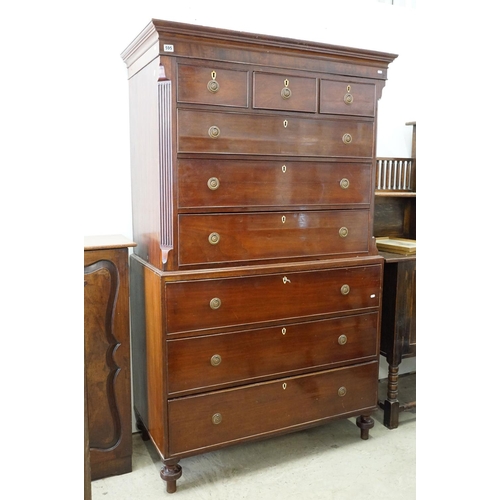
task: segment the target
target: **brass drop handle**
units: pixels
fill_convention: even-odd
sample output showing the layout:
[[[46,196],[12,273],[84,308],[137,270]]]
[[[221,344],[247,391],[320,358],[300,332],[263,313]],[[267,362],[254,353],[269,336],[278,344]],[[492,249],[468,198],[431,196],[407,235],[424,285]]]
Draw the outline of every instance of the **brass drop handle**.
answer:
[[[215,177],[211,177],[207,182],[207,184],[210,190],[214,190],[213,191],[218,189],[220,185],[220,183],[219,179]]]
[[[339,230],[339,236],[342,238],[344,238],[348,236],[348,228],[346,227],[341,227]]]
[[[350,184],[349,180],[346,178],[342,178],[340,181],[340,187],[343,189],[348,189],[348,188]]]
[[[222,421],[222,417],[221,413],[215,413],[214,415],[213,413],[212,420],[211,418],[213,424],[216,425],[220,424]]]
[[[343,386],[338,389],[338,396],[340,397],[344,397],[346,395],[347,391],[345,387]]]
[[[208,131],[209,136],[214,139],[219,137],[221,132],[219,128],[216,126],[211,126]]]
[[[352,135],[348,133],[345,133],[342,138],[343,143],[345,144],[349,144],[351,143],[353,139],[352,140]]]
[[[221,302],[220,298],[215,297],[210,300],[210,305],[211,309],[216,310],[221,307]]]
[[[216,354],[214,354],[211,358],[211,365],[215,367],[215,366],[219,366],[222,360],[220,355]]]
[[[210,92],[215,93],[219,90],[220,87],[219,83],[215,80],[216,78],[216,73],[217,72],[213,71],[211,73],[211,79],[207,84],[207,88]]]
[[[352,103],[354,99],[352,94],[351,93],[351,85],[347,85],[347,89],[346,87],[347,92],[344,97],[344,102],[349,105],[352,104]]]
[[[288,88],[289,84],[289,80],[285,78],[284,83],[284,87],[281,91],[281,97],[284,99],[288,99],[291,97],[292,93],[292,91]]]
[[[350,293],[350,289],[349,285],[345,284],[343,284],[340,290],[342,295],[346,296],[347,295]]]
[[[347,336],[343,334],[338,337],[338,344],[341,345],[345,345],[347,342]]]
[[[209,234],[208,241],[211,243],[209,244],[215,245],[219,243],[220,239],[220,235],[217,232],[213,232]]]

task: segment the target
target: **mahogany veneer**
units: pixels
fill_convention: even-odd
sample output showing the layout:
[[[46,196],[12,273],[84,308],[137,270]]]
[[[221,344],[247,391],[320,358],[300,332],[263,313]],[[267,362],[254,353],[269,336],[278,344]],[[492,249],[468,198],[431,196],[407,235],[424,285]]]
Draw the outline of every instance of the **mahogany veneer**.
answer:
[[[84,251],[84,310],[85,360],[85,415],[86,433],[89,458],[89,472],[92,480],[132,471],[132,454],[130,360],[128,247],[136,245],[119,235],[86,237]]]
[[[144,436],[152,439],[165,464],[160,475],[167,483],[167,492],[174,492],[182,472],[180,458],[249,440],[268,437],[355,415],[362,439],[367,439],[377,405],[379,338],[383,267],[372,238],[376,112],[392,54],[153,20],[122,54],[129,73],[134,240],[138,241],[131,260],[132,345],[134,377],[134,404],[138,422]]]

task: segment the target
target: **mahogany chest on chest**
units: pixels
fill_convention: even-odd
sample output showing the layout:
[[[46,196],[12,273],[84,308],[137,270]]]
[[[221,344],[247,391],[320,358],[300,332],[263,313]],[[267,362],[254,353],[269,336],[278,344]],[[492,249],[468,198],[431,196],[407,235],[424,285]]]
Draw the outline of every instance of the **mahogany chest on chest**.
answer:
[[[367,439],[377,401],[379,331],[383,259],[378,256],[372,235],[376,112],[392,54],[153,20],[122,54],[129,73],[134,241],[138,242],[131,260],[131,304],[134,404],[139,426],[154,442],[165,463],[161,473],[172,493],[181,473],[180,458],[252,439],[264,438],[355,415],[363,439]]]

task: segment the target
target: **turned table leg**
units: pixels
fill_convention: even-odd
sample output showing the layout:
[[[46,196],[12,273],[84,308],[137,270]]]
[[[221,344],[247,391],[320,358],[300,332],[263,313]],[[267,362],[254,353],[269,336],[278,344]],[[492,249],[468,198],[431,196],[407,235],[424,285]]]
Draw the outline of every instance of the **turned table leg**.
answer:
[[[166,485],[167,493],[176,493],[176,481],[181,477],[182,473],[182,467],[178,463],[178,459],[165,459],[163,462],[163,466],[160,472],[160,475],[163,480],[166,481]]]
[[[392,429],[397,428],[399,424],[399,418],[400,406],[398,398],[398,379],[399,365],[389,365],[388,378],[387,398],[384,402],[383,411],[384,409],[384,424],[387,428]]]
[[[361,415],[356,419],[356,423],[357,425],[361,430],[361,439],[367,440],[369,437],[369,429],[373,428],[374,426],[374,420],[368,415]]]

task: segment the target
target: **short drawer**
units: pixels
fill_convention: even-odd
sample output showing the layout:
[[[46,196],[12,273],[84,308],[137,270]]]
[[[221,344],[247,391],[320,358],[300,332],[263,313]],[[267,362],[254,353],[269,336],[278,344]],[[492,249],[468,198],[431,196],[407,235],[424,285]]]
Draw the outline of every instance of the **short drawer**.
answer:
[[[180,208],[214,208],[294,206],[325,206],[336,207],[352,205],[362,208],[368,208],[371,200],[371,163],[344,163],[293,161],[210,160],[186,159],[178,161],[178,202]]]
[[[253,107],[263,109],[281,110],[311,112],[315,112],[317,108],[317,83],[315,78],[299,77],[291,75],[279,75],[255,72],[254,75],[254,88]]]
[[[370,313],[305,323],[287,324],[241,332],[194,337],[167,341],[168,363],[168,388],[169,396],[188,391],[212,390],[218,386],[280,376],[307,369],[331,368],[336,364],[348,361],[352,363],[375,359],[377,352],[377,341],[378,313]]]
[[[369,210],[331,210],[324,211],[280,212],[192,215],[179,215],[179,265],[187,265],[211,263],[221,264],[235,262],[258,260],[321,256],[352,253],[367,253],[369,241]]]
[[[363,266],[357,266],[324,270],[316,270],[264,275],[188,281],[166,283],[166,310],[167,333],[215,329],[229,326],[233,328],[238,325],[241,330],[245,325],[276,321],[294,321],[300,318],[317,319],[333,313],[356,311],[379,306],[381,286],[381,263]]]
[[[217,67],[217,65],[204,67],[185,65],[182,64],[178,66],[178,72],[177,101],[183,103],[188,103],[203,104],[225,106],[248,107],[248,72],[244,71],[222,69]]]
[[[226,113],[182,109],[178,111],[178,153],[248,154],[259,155],[295,155],[317,157],[351,157],[372,158],[374,145],[374,120],[322,119],[307,118],[303,116],[282,116],[260,114]]]
[[[197,451],[219,445],[238,441],[311,424],[335,417],[373,410],[377,403],[378,362],[371,363],[295,377],[285,378],[270,382],[251,385],[235,389],[217,391],[206,394],[175,399],[168,402],[169,456]]]
[[[353,83],[329,80],[321,80],[320,87],[320,113],[346,115],[367,116],[371,117],[375,115],[376,91],[376,86],[373,84],[357,83]]]

